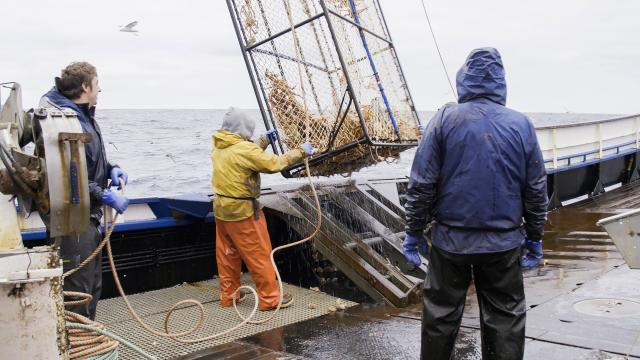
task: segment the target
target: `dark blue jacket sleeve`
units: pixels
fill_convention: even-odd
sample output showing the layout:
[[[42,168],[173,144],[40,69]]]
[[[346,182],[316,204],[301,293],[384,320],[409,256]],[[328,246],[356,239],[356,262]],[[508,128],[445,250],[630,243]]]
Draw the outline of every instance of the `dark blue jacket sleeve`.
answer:
[[[99,186],[97,182],[93,181],[89,181],[88,187],[89,187],[90,202],[91,208],[95,208],[94,207],[103,205],[102,200],[103,191],[102,187]]]
[[[546,172],[542,153],[538,143],[534,126],[529,122],[529,131],[527,143],[527,168],[526,182],[523,193],[524,219],[526,235],[528,239],[537,241],[542,239],[544,232],[544,228],[547,218],[548,197],[547,193]]]
[[[442,162],[441,145],[442,120],[447,107],[443,107],[438,112],[431,120],[425,130],[413,161],[405,203],[406,225],[405,232],[413,234],[421,234],[424,230],[427,224],[430,219],[437,193],[437,186]]]
[[[107,164],[107,178],[110,178],[111,176],[111,171],[115,168],[119,168],[121,167],[117,164],[113,164],[109,162]]]

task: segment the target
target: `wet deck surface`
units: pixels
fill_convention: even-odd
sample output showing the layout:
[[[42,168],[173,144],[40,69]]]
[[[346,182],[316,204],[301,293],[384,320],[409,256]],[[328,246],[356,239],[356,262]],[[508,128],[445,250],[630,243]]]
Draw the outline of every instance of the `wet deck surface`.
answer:
[[[525,359],[615,359],[640,358],[640,310],[633,304],[640,305],[640,271],[628,269],[606,232],[595,226],[596,220],[640,205],[640,187],[618,189],[594,201],[584,202],[550,213],[544,241],[544,266],[525,272],[525,288],[528,306]],[[260,333],[226,345],[231,353],[220,353],[218,348],[208,349],[185,359],[418,359],[420,349],[420,306],[398,309],[377,305],[361,305],[355,308]],[[480,359],[479,313],[473,287],[468,292],[466,309],[456,347],[456,359]],[[578,312],[574,304],[593,299],[605,299],[594,305],[583,306],[589,313]]]
[[[155,336],[142,329],[131,316],[121,298],[116,298],[101,300],[98,307],[97,320],[106,325],[108,330],[136,344],[159,359],[171,359],[186,356],[184,359],[212,358],[217,359],[276,359],[279,355],[270,348],[257,346],[235,341],[275,327],[280,327],[328,314],[339,304],[346,309],[357,304],[342,300],[321,292],[314,291],[283,283],[284,291],[294,296],[294,306],[281,310],[274,319],[264,325],[246,325],[232,332],[207,341],[188,344],[179,344],[172,339]],[[131,295],[129,299],[138,313],[147,324],[155,329],[163,329],[164,321],[168,309],[176,302],[187,299],[195,299],[203,304],[205,319],[202,328],[182,339],[204,338],[235,326],[240,320],[232,308],[223,308],[219,306],[220,289],[218,279],[214,279],[193,284],[183,284],[169,288]],[[188,330],[193,327],[198,317],[198,311],[191,303],[180,307],[171,315],[169,330],[174,333]],[[119,360],[140,359],[139,355],[128,348],[121,346],[119,350]],[[238,305],[239,310],[245,317],[249,315],[253,306],[253,300],[249,298]],[[272,313],[259,312],[253,320],[263,319]],[[251,284],[251,277],[246,273],[242,278],[243,284]]]

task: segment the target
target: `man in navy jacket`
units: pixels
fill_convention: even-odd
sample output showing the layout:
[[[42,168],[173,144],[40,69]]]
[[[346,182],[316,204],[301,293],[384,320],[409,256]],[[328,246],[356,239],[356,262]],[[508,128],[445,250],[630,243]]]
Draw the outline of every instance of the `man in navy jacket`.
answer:
[[[120,213],[124,212],[130,201],[120,193],[108,187],[111,179],[111,186],[118,186],[121,178],[125,183],[129,180],[125,171],[108,162],[100,128],[94,118],[95,107],[100,89],[95,67],[85,62],[75,62],[63,69],[60,77],[56,77],[56,86],[44,95],[40,102],[40,106],[46,108],[70,109],[75,112],[84,132],[91,135],[91,141],[85,144],[85,150],[90,198],[90,226],[83,234],[65,236],[61,246],[61,255],[65,272],[76,267],[95,250],[102,238],[99,228],[103,213],[101,206],[105,204],[110,206]],[[86,293],[92,295],[92,299],[89,303],[68,307],[68,309],[93,320],[95,316],[97,303],[100,297],[102,284],[101,253],[95,259],[83,268],[65,279],[63,287],[65,291],[73,291]]]
[[[506,107],[506,84],[501,56],[495,48],[480,48],[472,51],[457,75],[458,104],[448,104],[439,110],[427,126],[413,162],[405,207],[407,220],[404,253],[407,260],[417,266],[421,263],[418,248],[429,258],[429,267],[423,291],[422,359],[450,359],[462,317],[467,290],[472,278],[475,283],[481,314],[482,352],[484,359],[522,359],[524,350],[525,315],[526,310],[521,267],[536,267],[542,258],[541,242],[547,207],[546,173],[534,126],[526,116]],[[429,252],[422,232],[431,223],[429,236],[432,244]]]

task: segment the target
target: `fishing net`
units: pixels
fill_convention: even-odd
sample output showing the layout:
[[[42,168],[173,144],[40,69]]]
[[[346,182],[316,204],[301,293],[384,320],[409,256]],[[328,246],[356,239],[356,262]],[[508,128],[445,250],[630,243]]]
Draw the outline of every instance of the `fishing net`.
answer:
[[[310,163],[312,175],[328,175],[351,172],[382,161],[391,161],[398,158],[401,151],[416,144],[419,138],[418,119],[378,2],[373,0],[227,0],[229,5],[267,127],[276,129],[278,136],[276,148],[279,153],[298,147],[305,141],[311,141],[317,151]],[[301,164],[295,164],[287,173],[293,176],[306,175]],[[299,46],[299,51],[294,46],[294,35]],[[292,21],[296,30],[290,30]]]

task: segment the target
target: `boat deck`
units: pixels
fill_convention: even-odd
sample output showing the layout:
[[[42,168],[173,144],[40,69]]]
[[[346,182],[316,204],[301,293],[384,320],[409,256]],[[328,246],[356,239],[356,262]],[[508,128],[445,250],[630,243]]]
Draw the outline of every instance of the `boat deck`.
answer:
[[[525,359],[613,359],[640,358],[640,271],[629,269],[606,233],[595,225],[597,220],[619,212],[621,208],[636,207],[640,202],[640,187],[625,186],[593,199],[574,204],[550,213],[544,240],[544,266],[525,272],[525,287],[528,304]],[[420,305],[402,309],[379,305],[363,304],[332,313],[325,310],[337,300],[330,296],[288,286],[289,291],[299,291],[294,307],[285,311],[271,325],[258,327],[251,325],[218,341],[187,346],[146,336],[117,305],[122,300],[114,299],[101,302],[99,319],[107,323],[107,328],[126,336],[161,358],[198,359],[413,359],[419,358],[421,313]],[[143,308],[152,324],[160,326],[166,304],[182,298],[198,296],[206,302],[211,315],[224,316],[224,320],[208,320],[206,332],[211,333],[235,322],[234,313],[221,311],[215,303],[216,294],[185,286],[131,297]],[[465,312],[456,347],[456,359],[481,359],[479,316],[473,285],[469,290]],[[323,305],[311,312],[301,297],[307,294]],[[122,350],[123,358],[129,358],[126,350]]]
[[[525,272],[525,285],[528,307],[526,335],[525,359],[573,359],[592,360],[640,358],[640,271],[629,269],[606,235],[591,227],[560,234],[550,234],[545,245],[545,267]],[[418,359],[420,351],[420,336],[421,312],[419,306],[403,309],[380,306],[360,305],[345,311],[271,330],[242,340],[242,342],[281,354],[283,352],[306,359]],[[473,287],[469,291],[465,312],[456,346],[455,359],[481,359],[479,314]],[[552,221],[570,221],[576,214],[562,211],[552,214]],[[188,359],[227,359],[213,352]],[[234,359],[264,359],[251,354],[251,348],[247,347],[247,351]],[[575,307],[578,302],[607,299],[593,304],[584,302],[580,313]]]
[[[342,307],[351,307],[358,304],[342,300],[324,293],[302,288],[284,283],[284,292],[294,295],[294,306],[286,309],[281,309],[276,317],[265,325],[246,325],[233,332],[213,340],[192,344],[181,344],[171,339],[158,337],[147,332],[131,317],[122,299],[118,297],[99,301],[96,320],[106,325],[107,330],[111,331],[161,359],[172,359],[239,339],[252,336],[275,327],[281,327],[325,315]],[[203,328],[184,339],[200,338],[220,332],[241,322],[233,308],[220,308],[219,303],[219,284],[217,278],[212,280],[190,284],[184,284],[170,288],[131,295],[129,299],[135,309],[148,325],[162,332],[166,311],[176,302],[187,299],[196,299],[204,305],[206,317]],[[193,326],[198,318],[198,310],[194,305],[181,307],[171,316],[171,332],[185,331]],[[246,344],[241,347],[242,353],[249,352],[253,357],[265,353],[276,355],[273,350],[267,349],[260,351],[258,346]],[[228,358],[239,350],[237,345],[231,344],[216,348],[216,353],[224,358]],[[119,359],[140,359],[139,355],[121,345],[119,349]],[[239,304],[239,309],[244,316],[248,316],[253,308],[253,300],[246,300]],[[261,319],[272,313],[257,312],[256,319]],[[242,279],[243,283],[250,284],[250,277],[245,274]],[[184,358],[193,359],[193,355]]]

